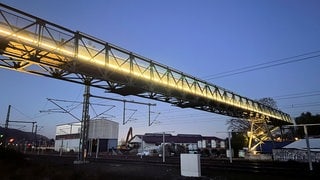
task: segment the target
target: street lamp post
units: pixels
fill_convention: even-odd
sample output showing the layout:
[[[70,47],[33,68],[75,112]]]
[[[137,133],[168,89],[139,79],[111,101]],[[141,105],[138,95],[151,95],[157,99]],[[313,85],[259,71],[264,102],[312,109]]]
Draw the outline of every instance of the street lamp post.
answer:
[[[304,131],[306,140],[307,152],[308,156],[309,170],[312,171],[313,171],[313,167],[311,157],[310,146],[308,134],[307,127],[306,125],[302,126],[304,127]]]
[[[310,145],[308,133],[307,126],[319,126],[319,124],[300,124],[296,125],[286,125],[289,126],[294,126],[292,127],[301,126],[299,127],[303,126],[305,135],[307,150],[308,162],[309,166],[309,170],[312,171],[313,171],[313,168],[311,156]]]
[[[162,133],[162,145],[163,143],[162,150],[162,162],[165,163],[165,140],[166,142],[165,137],[165,133],[173,133],[176,131],[164,131],[162,132],[156,132],[158,133]]]
[[[164,164],[165,160],[165,132],[163,132],[163,145],[162,149],[163,153],[162,152],[163,159],[162,157],[163,161]]]
[[[143,134],[141,137],[141,157],[140,158],[142,159],[144,152],[144,147],[143,138]]]
[[[231,164],[232,162],[232,148],[231,143],[232,133],[231,135],[232,131],[227,131],[225,132],[216,132],[219,133],[228,133],[228,138],[229,152],[230,156],[229,154],[229,160]]]
[[[231,164],[232,162],[232,150],[231,143],[231,139],[232,135],[230,130],[228,133],[229,150],[229,158]]]

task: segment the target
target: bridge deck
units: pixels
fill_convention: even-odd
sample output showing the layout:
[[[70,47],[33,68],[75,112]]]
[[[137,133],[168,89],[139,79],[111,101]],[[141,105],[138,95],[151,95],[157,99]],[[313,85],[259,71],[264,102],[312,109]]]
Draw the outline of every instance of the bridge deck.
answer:
[[[264,105],[258,102],[234,93],[225,89],[182,72],[166,66],[106,42],[80,32],[75,32],[60,26],[25,13],[2,4],[0,4],[0,53],[4,57],[9,57],[0,59],[0,67],[12,69],[19,71],[32,73],[79,83],[84,83],[84,76],[92,77],[91,85],[99,88],[103,88],[111,92],[126,95],[135,95],[167,102],[183,108],[187,107],[240,118],[260,118],[268,120],[269,123],[279,125],[292,123],[290,116],[283,112]]]

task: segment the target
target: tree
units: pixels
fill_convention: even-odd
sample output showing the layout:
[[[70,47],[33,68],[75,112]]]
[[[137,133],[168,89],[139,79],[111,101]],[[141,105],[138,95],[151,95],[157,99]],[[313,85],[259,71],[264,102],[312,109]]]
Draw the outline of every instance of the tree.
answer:
[[[231,144],[232,148],[234,151],[235,158],[236,157],[238,157],[238,153],[240,149],[241,150],[248,145],[248,139],[246,135],[244,134],[246,133],[236,132],[232,132]]]
[[[277,103],[274,99],[270,97],[265,97],[267,98],[262,98],[258,100],[257,101],[264,105],[268,106],[275,109],[278,109]]]
[[[227,121],[228,127],[228,131],[239,132],[245,132],[249,131],[250,127],[250,122],[248,120],[239,118],[232,118]]]
[[[308,135],[313,136],[320,135],[320,114],[314,115],[313,115],[309,112],[305,112],[307,113],[302,113],[300,116],[295,118],[295,121],[297,125],[302,124],[307,124],[305,125],[312,124],[319,124],[319,126],[307,126],[308,131]],[[298,137],[299,138],[303,138],[305,134],[304,135],[304,131],[303,127],[298,127],[296,130],[296,134]]]

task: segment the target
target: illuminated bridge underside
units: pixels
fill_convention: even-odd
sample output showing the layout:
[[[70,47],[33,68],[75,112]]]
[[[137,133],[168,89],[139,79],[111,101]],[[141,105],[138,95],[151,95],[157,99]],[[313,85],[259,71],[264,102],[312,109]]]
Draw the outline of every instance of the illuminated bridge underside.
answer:
[[[161,64],[136,54],[80,32],[75,32],[4,5],[0,3],[0,67],[59,79],[83,84],[88,83],[92,86],[104,89],[110,92],[125,95],[134,95],[170,103],[183,108],[192,108],[234,117],[247,119],[254,118],[264,119],[270,124],[279,125],[292,123],[290,116],[278,110],[266,106],[258,102],[236,94],[232,92],[217,86]],[[92,80],[89,82],[85,81],[88,77]]]

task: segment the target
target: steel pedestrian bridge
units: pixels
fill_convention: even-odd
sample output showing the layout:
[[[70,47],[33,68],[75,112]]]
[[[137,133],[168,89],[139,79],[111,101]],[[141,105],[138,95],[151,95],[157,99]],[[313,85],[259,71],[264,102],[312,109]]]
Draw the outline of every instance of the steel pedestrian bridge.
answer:
[[[277,126],[287,124],[291,124],[292,120],[289,115],[277,109],[269,107],[258,102],[182,72],[109,43],[78,31],[73,31],[0,3],[0,67],[13,70],[34,74],[92,86],[104,89],[110,92],[125,95],[134,95],[165,102],[184,108],[192,108],[238,118],[251,119],[256,118]]]
[[[85,83],[84,78],[86,76],[92,77],[92,86],[102,88],[112,92],[124,95],[135,95],[167,102],[182,107],[188,107],[216,113],[239,118],[246,118],[255,117],[264,118],[275,124],[290,124],[291,120],[290,116],[278,110],[266,106],[258,102],[234,93],[225,89],[182,72],[158,63],[154,61],[106,42],[80,32],[75,32],[33,16],[1,4],[0,29],[0,53],[7,58],[1,58],[1,67],[19,71],[42,75],[74,82]]]

